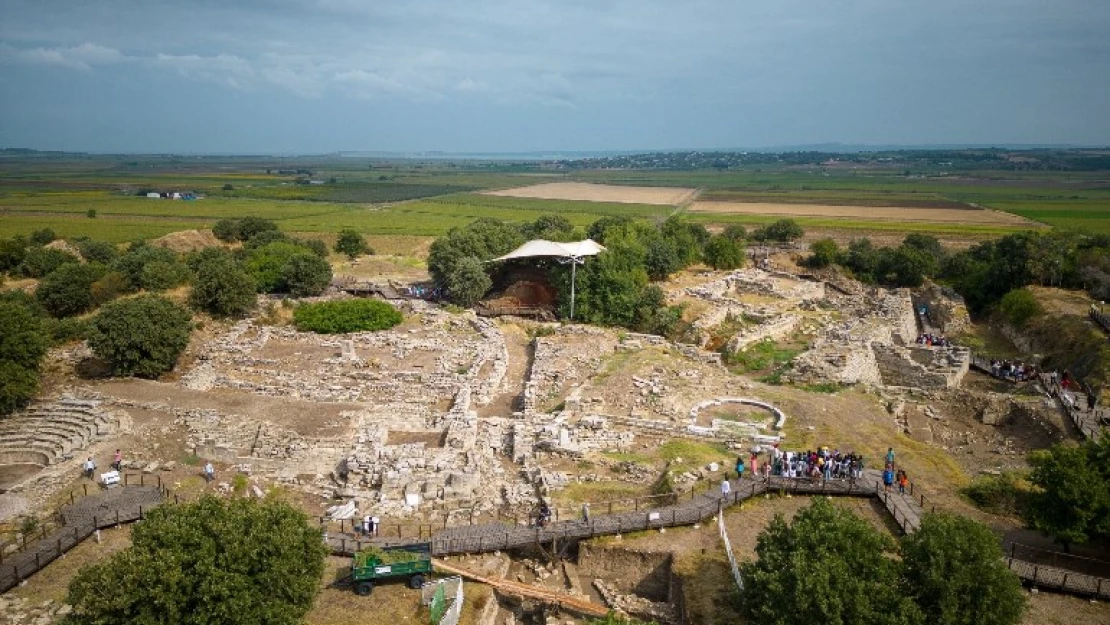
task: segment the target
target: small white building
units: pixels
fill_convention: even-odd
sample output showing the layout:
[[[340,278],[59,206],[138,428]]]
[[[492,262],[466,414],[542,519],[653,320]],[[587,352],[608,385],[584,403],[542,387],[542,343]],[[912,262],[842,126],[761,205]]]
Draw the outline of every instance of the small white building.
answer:
[[[146,195],[147,198],[157,199],[161,199],[161,194],[157,192],[148,192]]]

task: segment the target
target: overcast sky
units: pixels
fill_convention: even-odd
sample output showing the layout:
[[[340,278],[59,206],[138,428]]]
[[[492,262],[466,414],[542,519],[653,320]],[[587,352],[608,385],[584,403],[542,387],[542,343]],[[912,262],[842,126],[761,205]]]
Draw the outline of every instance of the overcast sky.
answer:
[[[1110,1],[1106,0],[331,0],[0,0],[0,147],[137,152],[321,153],[342,150],[483,152],[758,147],[835,142],[858,144],[1011,143],[1110,144]]]

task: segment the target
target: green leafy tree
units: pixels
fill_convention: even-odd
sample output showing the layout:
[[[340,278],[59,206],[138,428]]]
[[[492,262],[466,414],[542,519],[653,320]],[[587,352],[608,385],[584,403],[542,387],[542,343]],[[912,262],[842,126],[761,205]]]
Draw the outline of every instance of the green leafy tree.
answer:
[[[92,320],[88,343],[93,352],[108,364],[115,375],[154,378],[173,369],[181,353],[187,345],[192,327],[191,316],[187,310],[161,296],[141,295],[133,298],[114,301],[104,305]]]
[[[73,255],[58,249],[39,247],[29,247],[17,271],[22,275],[31,278],[41,278],[54,271],[61,266],[68,263],[78,263],[79,259]]]
[[[113,262],[111,268],[124,276],[127,282],[129,291],[137,291],[144,288],[143,276],[145,268],[150,264],[161,263],[172,265],[178,263],[177,255],[173,251],[163,248],[142,243],[132,245],[128,251]]]
[[[0,415],[7,414],[23,406],[37,393],[39,386],[39,368],[49,346],[49,338],[40,311],[36,310],[35,301],[15,296],[0,298]]]
[[[569,241],[574,238],[575,232],[573,224],[565,217],[561,215],[543,215],[530,224],[524,224],[521,229],[523,236],[528,239],[542,239],[554,241]]]
[[[84,264],[67,264],[60,267],[42,279],[35,292],[35,296],[45,310],[55,317],[65,317],[82,314],[93,307],[92,285],[105,274],[104,266]]]
[[[30,241],[33,245],[40,246],[44,246],[52,242],[57,239],[55,232],[49,228],[43,228],[32,232],[30,236]]]
[[[329,256],[329,251],[326,243],[320,239],[308,238],[306,239],[292,239],[295,243],[311,251],[317,256],[326,260]],[[366,251],[367,254],[373,254],[374,252],[371,248]]]
[[[840,249],[836,241],[830,238],[825,238],[814,242],[810,246],[811,256],[805,261],[810,267],[819,268],[824,268],[839,262],[841,254]]]
[[[99,263],[107,265],[114,261],[119,256],[119,252],[114,245],[106,242],[85,238],[75,241],[76,247],[86,261]]]
[[[372,251],[361,234],[353,229],[345,229],[340,231],[334,248],[335,252],[346,255],[350,260],[364,254],[372,254]]]
[[[756,548],[758,560],[742,564],[745,592],[741,608],[750,622],[772,625],[792,625],[796,623],[820,623],[824,625],[866,625],[919,624],[924,622],[921,612],[905,594],[899,584],[899,563],[887,555],[895,550],[894,541],[861,519],[823,499],[816,499],[788,524],[779,514],[759,536]]]
[[[195,503],[161,506],[148,512],[145,520],[132,529],[131,546],[105,562],[82,569],[70,584],[67,602],[73,606],[70,622],[85,625],[114,625],[120,623],[141,623],[147,625],[294,625],[302,622],[319,590],[326,553],[319,531],[302,511],[283,501],[234,498],[226,501],[208,495]]]
[[[454,228],[446,235],[437,239],[432,244],[429,252],[428,263],[429,272],[438,284],[445,285],[456,265],[466,258],[471,257],[486,261],[505,254],[522,244],[524,240],[518,229],[496,220],[483,218],[475,221],[462,228]]]
[[[998,309],[1007,322],[1019,328],[1035,317],[1043,313],[1043,309],[1033,293],[1027,289],[1023,288],[1011,291],[1002,297]]]
[[[724,230],[722,234],[727,238],[731,239],[738,242],[745,241],[748,235],[745,227],[740,224],[729,224]]]
[[[270,293],[288,292],[289,288],[286,279],[286,267],[293,258],[299,256],[316,256],[309,250],[290,242],[274,242],[251,251],[247,257],[245,267],[254,280],[259,292]]]
[[[115,271],[108,271],[91,285],[90,291],[92,299],[92,307],[98,307],[109,301],[113,300],[125,293],[129,291],[129,285],[126,278],[122,273]]]
[[[142,269],[140,275],[140,281],[142,288],[148,291],[162,291],[173,288],[185,283],[189,278],[189,269],[175,258],[173,261],[157,260],[147,263]]]
[[[466,257],[457,262],[451,272],[447,277],[446,284],[450,300],[455,304],[465,307],[473,306],[482,298],[492,285],[492,282],[480,260],[473,257]]]
[[[288,241],[292,242],[290,238],[282,232],[278,230],[264,230],[259,232],[244,242],[245,249],[253,249],[267,245],[275,242]]]
[[[679,253],[673,240],[666,239],[660,236],[654,236],[647,242],[644,262],[644,266],[650,279],[654,281],[666,280],[670,275],[682,269],[685,255]]]
[[[330,285],[332,278],[332,269],[328,262],[309,252],[292,256],[283,266],[281,274],[285,289],[295,297],[306,297],[319,295]]]
[[[239,220],[238,229],[238,238],[242,241],[247,241],[264,232],[278,230],[276,223],[267,219],[256,217],[244,217]]]
[[[1005,566],[998,538],[988,527],[968,518],[944,513],[925,515],[918,531],[903,538],[900,543],[906,587],[924,614],[927,623],[939,625],[1012,625],[1021,621],[1025,600],[1019,578]]]
[[[704,250],[704,257],[707,264],[718,270],[732,270],[743,266],[746,259],[744,244],[721,234],[710,239]]]
[[[239,219],[221,219],[214,224],[212,228],[213,235],[219,240],[230,243],[240,240]]]
[[[626,232],[630,228],[634,227],[635,222],[630,217],[624,216],[610,216],[599,219],[591,224],[587,230],[587,237],[603,245],[606,245],[606,239],[610,230]]]
[[[1110,435],[1104,434],[1097,442],[1087,441],[1081,446],[1058,444],[1047,450],[1039,450],[1030,454],[1029,461],[1032,467],[1030,482],[1039,488],[1028,495],[1022,518],[1033,528],[1043,532],[1068,549],[1071,544],[1082,544],[1094,537],[1110,537],[1110,464]]]
[[[330,334],[384,330],[403,322],[403,316],[399,311],[387,303],[379,300],[365,299],[349,299],[299,305],[294,312],[294,323],[298,330]]]
[[[801,238],[804,236],[804,230],[797,222],[792,219],[782,219],[763,227],[759,228],[753,233],[752,238],[761,241],[773,241],[777,242],[788,243]]]
[[[931,275],[935,274],[945,258],[946,253],[940,241],[935,237],[921,233],[911,233],[904,238],[902,246],[914,249],[925,255],[930,261],[927,273]]]
[[[244,315],[254,308],[257,301],[257,294],[254,281],[241,265],[228,254],[224,253],[201,260],[195,267],[195,276],[189,298],[190,305],[194,308],[218,317],[236,317]]]
[[[9,272],[17,268],[23,262],[28,244],[25,238],[16,236],[10,239],[0,239],[0,273],[5,272]]]
[[[876,277],[884,284],[899,287],[918,287],[922,285],[932,266],[932,261],[929,256],[913,247],[902,246],[894,249],[888,248],[880,250],[879,263]]]

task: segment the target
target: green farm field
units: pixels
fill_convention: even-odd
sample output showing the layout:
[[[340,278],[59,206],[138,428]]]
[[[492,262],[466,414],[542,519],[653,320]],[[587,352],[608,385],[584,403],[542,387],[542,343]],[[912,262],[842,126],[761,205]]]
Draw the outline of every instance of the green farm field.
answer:
[[[221,218],[256,216],[274,220],[284,231],[329,234],[348,227],[372,236],[436,236],[481,217],[521,223],[545,214],[560,214],[582,229],[601,217],[620,216],[659,221],[682,209],[670,206],[491,196],[478,192],[557,181],[700,188],[699,202],[741,202],[875,207],[896,206],[915,208],[926,215],[929,208],[973,210],[979,206],[1006,211],[1047,225],[1110,234],[1110,175],[1097,173],[1011,172],[978,172],[956,176],[917,177],[886,170],[850,171],[786,168],[757,171],[641,171],[517,172],[469,164],[383,163],[341,158],[297,159],[228,158],[131,160],[127,157],[91,157],[83,159],[0,159],[0,238],[48,227],[63,237],[87,236],[116,243],[160,236],[178,230],[207,228]],[[798,215],[795,219],[806,228],[892,235],[903,231],[976,239],[998,236],[1024,229],[1025,225],[939,223]],[[713,227],[731,224],[765,225],[782,215],[688,212],[687,219]],[[198,191],[208,196],[196,201],[157,200],[139,196],[144,190]],[[316,185],[292,184],[293,177],[279,171],[311,170],[313,178],[335,183]],[[85,216],[92,208],[97,218]]]

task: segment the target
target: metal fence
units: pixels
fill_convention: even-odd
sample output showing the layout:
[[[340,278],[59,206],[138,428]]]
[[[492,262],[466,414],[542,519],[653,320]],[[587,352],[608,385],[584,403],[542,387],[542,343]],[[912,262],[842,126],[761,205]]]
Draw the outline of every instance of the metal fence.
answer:
[[[720,536],[724,545],[725,551],[728,558],[732,574],[739,591],[743,592],[744,588],[743,580],[738,565],[736,558],[733,552],[724,521],[723,506],[718,515],[718,527]]]

